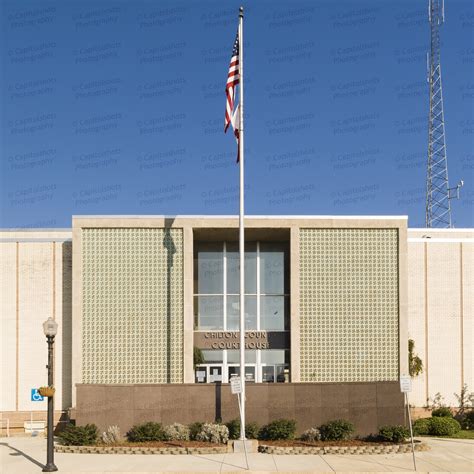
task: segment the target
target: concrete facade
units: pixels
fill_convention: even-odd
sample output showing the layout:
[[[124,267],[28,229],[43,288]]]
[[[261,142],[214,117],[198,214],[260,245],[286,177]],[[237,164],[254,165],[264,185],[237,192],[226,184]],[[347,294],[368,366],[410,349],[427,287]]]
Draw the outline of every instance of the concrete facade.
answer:
[[[362,251],[356,245],[362,245],[358,233],[368,234],[365,245],[383,230],[392,229],[396,232],[392,247],[394,267],[391,275],[383,277],[378,273],[378,281],[391,280],[395,287],[395,305],[392,312],[395,316],[397,327],[373,326],[370,334],[381,337],[385,334],[394,334],[396,347],[392,347],[391,362],[396,368],[389,377],[382,376],[383,380],[398,380],[398,372],[407,373],[406,340],[407,315],[406,256],[406,218],[318,217],[258,217],[246,217],[246,241],[255,238],[266,238],[276,231],[287,231],[289,238],[301,233],[301,229],[346,229],[357,233],[347,238],[354,246],[347,249],[347,257]],[[84,261],[83,231],[88,232],[92,229],[110,229],[112,233],[120,229],[155,229],[159,234],[164,229],[174,230],[181,229],[184,235],[188,234],[188,239],[184,238],[183,258],[184,264],[184,328],[193,328],[192,301],[185,300],[187,295],[192,295],[193,268],[192,264],[193,242],[190,233],[198,234],[212,231],[213,237],[221,235],[222,239],[235,238],[239,220],[231,217],[178,217],[173,218],[141,216],[81,216],[73,218],[73,266],[74,270],[73,287],[73,310],[74,332],[73,351],[74,356],[73,375],[73,384],[88,382],[83,375],[83,348],[84,288],[83,282],[86,274],[83,267]],[[302,335],[300,329],[302,308],[298,289],[291,296],[291,338],[292,346],[291,369],[291,380],[298,383],[301,379],[301,350],[296,350],[294,343],[301,348]],[[295,259],[290,265],[290,286],[292,290],[302,282],[301,261],[298,269],[294,264],[300,260],[301,244],[299,238],[297,242],[290,241],[291,257]],[[192,353],[191,338],[183,332],[184,359],[181,382],[192,382]],[[356,358],[349,354],[343,357],[342,353],[334,357],[335,368],[333,377],[324,381],[343,381],[337,368],[338,363],[344,361],[347,373],[351,373],[351,365],[356,363]],[[365,299],[370,292],[373,297],[377,292],[373,283],[368,282],[354,292],[359,300]],[[373,341],[348,341],[347,345],[355,346],[350,349],[361,352],[366,350],[365,346]],[[387,363],[379,353],[379,357],[372,356],[373,361],[382,371]],[[344,266],[341,276],[345,274],[350,278],[358,264]],[[306,381],[312,380],[311,367],[306,372]],[[376,267],[368,265],[365,270],[376,272]],[[361,375],[358,381],[375,380]],[[379,291],[381,299],[386,292],[385,288]],[[120,293],[128,292],[130,288],[122,287]],[[388,349],[388,344],[377,344],[384,349]],[[380,240],[387,240],[382,235]],[[307,357],[315,357],[308,353]]]
[[[71,358],[72,332],[72,281],[71,277],[72,237],[70,230],[33,231],[22,231],[0,231],[0,254],[1,270],[0,275],[1,323],[1,397],[1,405],[0,409],[2,417],[10,419],[12,425],[31,418],[35,420],[45,418],[42,414],[46,409],[46,401],[36,402],[31,400],[31,389],[46,385],[47,375],[46,365],[47,357],[46,339],[43,334],[42,323],[50,316],[59,323],[59,332],[55,342],[54,355],[56,396],[54,401],[58,416],[72,405]],[[2,424],[4,429],[6,420]]]
[[[55,349],[56,396],[55,400],[57,412],[76,406],[76,384],[83,384],[82,371],[82,332],[83,278],[81,240],[83,228],[182,229],[183,307],[181,383],[194,385],[193,353],[194,339],[193,314],[193,243],[196,237],[202,238],[235,239],[238,225],[236,218],[188,217],[165,218],[148,216],[102,217],[74,217],[73,230],[32,230],[0,231],[1,265],[2,361],[2,393],[0,410],[4,419],[22,414],[28,420],[32,409],[37,414],[46,409],[46,402],[30,402],[30,389],[46,383],[46,348],[41,323],[51,315],[60,324]],[[455,405],[455,396],[465,382],[472,389],[472,338],[474,235],[473,230],[454,230],[439,232],[423,229],[408,230],[407,238],[406,219],[395,218],[333,217],[283,217],[248,217],[246,240],[275,238],[288,241],[290,250],[291,360],[291,380],[296,388],[302,380],[300,355],[301,351],[301,279],[296,277],[301,267],[301,229],[398,229],[399,298],[399,373],[407,373],[407,338],[415,339],[415,350],[424,362],[425,372],[414,381],[411,404],[422,406],[439,391],[449,405]]]
[[[419,407],[425,406],[439,392],[444,398],[444,403],[450,406],[456,406],[457,402],[455,394],[459,394],[465,383],[471,391],[474,389],[473,366],[474,272],[474,231],[470,229],[441,230],[425,229],[411,229],[408,236],[409,325],[408,329],[409,337],[415,341],[415,351],[424,363],[424,372],[415,379],[411,403]]]

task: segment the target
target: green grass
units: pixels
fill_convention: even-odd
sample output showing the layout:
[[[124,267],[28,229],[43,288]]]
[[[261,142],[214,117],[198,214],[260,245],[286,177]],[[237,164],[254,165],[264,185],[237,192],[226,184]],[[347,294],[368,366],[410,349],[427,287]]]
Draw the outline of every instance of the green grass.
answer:
[[[474,439],[474,430],[461,430],[456,434],[452,436],[429,436],[435,438],[458,439]]]
[[[461,430],[461,431],[451,437],[451,438],[464,439],[474,439],[474,430]]]

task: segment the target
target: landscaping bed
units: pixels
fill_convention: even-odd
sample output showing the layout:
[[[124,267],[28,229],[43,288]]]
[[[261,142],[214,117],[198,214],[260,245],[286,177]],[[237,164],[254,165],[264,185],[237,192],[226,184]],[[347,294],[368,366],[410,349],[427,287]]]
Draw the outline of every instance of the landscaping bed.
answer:
[[[235,419],[225,423],[208,423],[196,422],[186,425],[175,423],[165,426],[157,422],[147,422],[133,426],[124,437],[122,432],[118,426],[110,426],[100,434],[96,425],[92,424],[82,426],[68,425],[58,435],[59,444],[55,447],[57,452],[67,453],[128,454],[213,454],[231,452],[240,450],[242,446],[233,444],[233,440],[238,440],[240,436],[240,421]],[[331,420],[317,427],[312,427],[301,433],[297,433],[296,421],[291,419],[278,419],[260,427],[254,422],[247,423],[245,432],[247,439],[252,440],[250,444],[252,452],[275,454],[369,454],[404,453],[411,451],[410,432],[404,425],[389,425],[380,427],[377,434],[364,438],[355,437],[355,427],[350,421],[343,419]],[[434,420],[429,422],[429,427],[443,428],[456,422]],[[422,443],[416,442],[415,449],[419,451],[429,449]]]
[[[275,441],[260,441],[258,451],[262,453],[271,454],[317,454],[321,455],[328,454],[381,454],[406,453],[411,452],[411,444],[407,443],[393,444],[395,443],[374,442],[361,440],[321,441],[309,442],[298,440],[279,440]],[[209,443],[193,441],[172,441],[170,442],[147,442],[137,443],[125,442],[114,444],[100,444],[93,446],[73,446],[55,445],[55,451],[59,453],[107,454],[220,454],[232,451],[231,445]],[[423,443],[415,441],[415,451],[424,451],[429,448]]]
[[[260,445],[264,444],[269,446],[284,447],[330,447],[334,446],[341,447],[368,446],[385,446],[404,445],[406,444],[411,445],[410,441],[399,443],[395,443],[372,441],[361,439],[354,439],[334,441],[304,441],[297,439],[292,440],[277,440],[259,441]],[[421,442],[415,439],[415,443],[419,444]]]

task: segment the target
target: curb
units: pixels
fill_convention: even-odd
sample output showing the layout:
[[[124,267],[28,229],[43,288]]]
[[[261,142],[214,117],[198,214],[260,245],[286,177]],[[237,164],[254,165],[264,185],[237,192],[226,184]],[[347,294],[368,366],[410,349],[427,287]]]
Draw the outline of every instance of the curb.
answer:
[[[305,446],[297,447],[288,447],[265,445],[260,445],[258,450],[262,453],[278,455],[299,454],[325,455],[332,454],[354,454],[358,455],[365,454],[387,454],[408,453],[412,452],[410,444],[404,444],[400,445],[376,446],[350,446],[340,447],[336,446],[318,447]],[[415,446],[415,451],[428,451],[429,447],[423,443],[417,443]]]
[[[60,453],[89,454],[164,454],[170,455],[201,454],[223,454],[228,452],[227,446],[207,447],[138,447],[116,446],[71,446],[55,445],[55,452]],[[267,454],[282,455],[306,455],[353,454],[357,455],[366,454],[386,454],[411,453],[411,444],[405,444],[401,445],[377,446],[339,446],[316,447],[306,446],[288,447],[265,445],[258,446],[258,452]],[[417,443],[415,446],[415,451],[428,451],[430,448],[425,443]]]
[[[216,454],[227,453],[227,446],[207,447],[196,448],[192,447],[139,447],[117,446],[71,446],[55,445],[55,452],[60,453],[89,454],[173,454],[177,455],[190,454]]]

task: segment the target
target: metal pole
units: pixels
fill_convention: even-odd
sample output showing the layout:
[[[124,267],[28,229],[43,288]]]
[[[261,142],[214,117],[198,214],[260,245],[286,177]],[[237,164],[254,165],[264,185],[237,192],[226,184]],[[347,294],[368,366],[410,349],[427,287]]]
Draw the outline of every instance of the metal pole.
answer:
[[[247,450],[246,441],[245,439],[242,440],[243,444],[244,452],[245,453],[246,465],[247,470],[249,469],[248,458]],[[241,398],[239,393],[237,393],[240,416],[242,421],[242,415]]]
[[[413,436],[413,432],[411,419],[411,415],[409,407],[408,398],[407,392],[405,392],[405,401],[408,413],[409,424],[410,428],[411,443],[412,449],[412,454],[413,458],[414,470],[415,472],[417,470],[416,466],[415,453]]]
[[[47,428],[47,462],[42,471],[45,472],[53,472],[59,470],[54,463],[54,423],[54,396],[48,397]],[[48,386],[53,386],[53,350],[54,336],[47,336],[48,348]]]
[[[243,49],[244,45],[243,36],[243,7],[240,7],[239,12],[239,83],[240,87],[239,108],[239,153],[240,175],[240,203],[239,226],[239,249],[240,271],[240,363],[240,372],[242,389],[241,398],[241,431],[240,436],[241,440],[245,440],[245,343],[245,309],[244,305],[245,301],[245,257],[244,216],[244,116],[244,91],[243,68]]]

